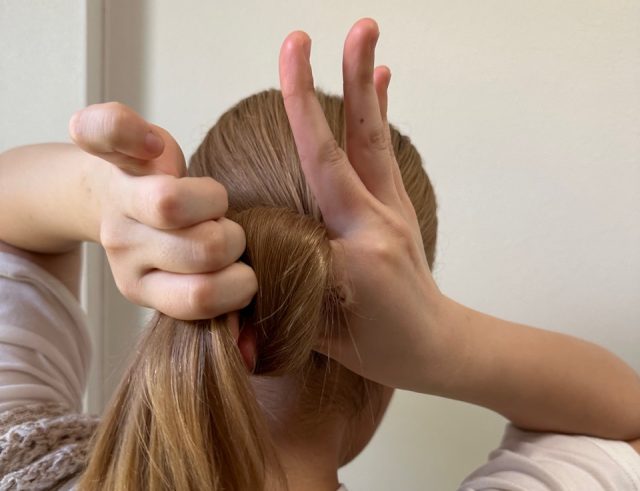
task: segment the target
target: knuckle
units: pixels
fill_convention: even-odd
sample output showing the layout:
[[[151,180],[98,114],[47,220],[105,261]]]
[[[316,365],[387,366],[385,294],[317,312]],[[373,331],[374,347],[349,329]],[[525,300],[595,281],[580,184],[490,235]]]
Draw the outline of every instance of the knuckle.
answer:
[[[344,165],[345,156],[343,151],[338,144],[334,138],[328,140],[321,144],[318,148],[318,157],[320,161],[326,163],[330,165]]]
[[[214,284],[202,277],[194,277],[190,283],[189,283],[187,295],[187,304],[191,312],[195,315],[200,315],[205,316],[210,315],[212,301],[215,297],[216,293]]]
[[[413,254],[413,249],[415,248],[414,237],[413,233],[410,227],[404,222],[402,222],[402,225],[396,228],[396,233],[394,236],[395,241],[397,245],[398,254],[405,256]]]
[[[367,246],[369,255],[382,264],[394,264],[401,258],[412,255],[413,241],[413,236],[410,226],[403,220],[396,217],[387,217],[385,225],[385,232],[373,240],[369,241]]]
[[[117,276],[114,276],[117,288],[126,299],[134,303],[139,304],[140,302],[140,291],[135,282],[130,278],[121,278]]]
[[[229,252],[233,260],[236,260],[242,256],[246,249],[246,233],[240,224],[228,219],[224,219],[225,223],[227,223],[228,231],[226,236],[227,240],[227,247],[229,248]]]
[[[149,196],[151,215],[158,226],[165,227],[169,227],[173,226],[179,222],[182,211],[182,205],[181,198],[177,184],[176,179],[166,176],[166,178],[159,180],[152,189]]]
[[[380,239],[372,241],[367,246],[368,251],[367,255],[371,257],[379,264],[387,264],[391,262],[397,254],[399,252],[394,248],[394,244],[389,240],[385,238],[380,238]]]
[[[283,102],[286,104],[293,99],[298,95],[295,91],[287,88],[283,88],[281,92],[282,94]]]
[[[223,209],[225,213],[228,209],[229,203],[228,191],[224,185],[212,178],[208,177],[208,178],[212,183],[213,190],[213,194],[219,204]]]
[[[387,150],[387,139],[385,129],[381,126],[377,126],[367,134],[367,143],[371,149],[378,151],[383,151]]]
[[[284,103],[288,103],[292,101],[304,99],[308,97],[315,97],[315,90],[311,84],[307,82],[303,84],[298,84],[290,86],[288,85],[282,88],[281,92]]]
[[[101,225],[99,239],[100,243],[105,250],[111,252],[116,252],[125,248],[127,242],[125,238],[126,236],[121,230],[110,222],[106,222]]]
[[[258,290],[258,282],[257,277],[254,270],[249,266],[245,264],[240,263],[246,271],[247,278],[247,287],[244,293],[244,296],[240,304],[242,308],[247,306],[250,304]]]
[[[414,237],[411,235],[404,235],[398,236],[397,243],[397,258],[414,258],[416,254],[416,245]]]
[[[238,261],[228,267],[229,276],[220,279],[219,290],[225,291],[227,299],[220,303],[219,308],[221,311],[226,310],[238,310],[249,306],[253,300],[258,290],[258,280],[254,270],[248,265],[242,262]]]
[[[213,230],[208,230],[204,238],[192,242],[192,257],[195,262],[209,268],[216,268],[221,266],[225,245],[224,234],[222,228],[212,221],[208,228]]]

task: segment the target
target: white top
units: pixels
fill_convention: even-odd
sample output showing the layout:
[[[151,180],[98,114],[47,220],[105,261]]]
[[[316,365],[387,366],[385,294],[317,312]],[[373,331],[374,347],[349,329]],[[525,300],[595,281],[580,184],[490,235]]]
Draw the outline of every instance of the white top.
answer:
[[[88,373],[90,360],[90,343],[86,317],[76,300],[58,280],[36,265],[20,257],[0,252],[0,412],[30,402],[62,402],[79,411]],[[489,461],[465,479],[458,491],[640,491],[640,456],[626,443],[589,437],[523,432],[508,424],[501,445],[489,455]],[[428,484],[421,483],[416,489],[429,489]],[[338,491],[348,491],[343,484]]]
[[[60,281],[38,266],[18,256],[0,252],[0,412],[30,402],[56,402],[65,404],[79,412],[82,411],[82,399],[90,366],[91,348],[86,316],[76,299]]]

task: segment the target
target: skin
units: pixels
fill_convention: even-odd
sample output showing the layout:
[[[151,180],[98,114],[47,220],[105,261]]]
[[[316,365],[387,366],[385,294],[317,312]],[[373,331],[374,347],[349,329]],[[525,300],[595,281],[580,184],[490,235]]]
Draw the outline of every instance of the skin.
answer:
[[[364,407],[358,414],[350,416],[340,411],[326,412],[320,417],[312,417],[298,406],[301,389],[298,378],[290,375],[281,377],[253,376],[252,381],[254,388],[264,410],[280,461],[285,471],[290,489],[302,489],[310,491],[335,490],[339,486],[338,469],[353,460],[367,445],[381,423],[394,391],[390,388],[384,388],[379,403]]]
[[[532,430],[592,434],[600,437],[633,440],[640,436],[640,378],[627,364],[603,348],[572,337],[503,320],[467,308],[442,294],[433,281],[424,252],[416,216],[403,185],[389,142],[386,90],[390,73],[385,67],[374,69],[374,53],[380,30],[373,19],[363,19],[355,24],[345,40],[343,69],[347,146],[346,153],[337,146],[315,95],[309,58],[311,41],[304,32],[294,32],[284,41],[280,56],[281,90],[305,175],[318,203],[331,238],[335,270],[351,306],[342,334],[322,341],[318,349],[360,375],[388,386],[467,401],[494,410],[521,427]]]
[[[374,68],[374,51],[379,32],[374,20],[362,19],[353,26],[345,42],[343,66],[348,145],[345,153],[336,146],[315,96],[309,59],[310,41],[306,33],[294,32],[285,39],[280,54],[281,89],[305,175],[320,206],[329,232],[336,270],[351,306],[344,337],[320,340],[316,348],[361,375],[388,386],[459,399],[493,409],[524,429],[587,434],[630,441],[637,450],[640,431],[640,380],[637,374],[613,354],[595,345],[567,336],[502,320],[462,306],[439,292],[428,267],[416,219],[388,144],[387,95],[390,73],[387,67]],[[224,217],[227,197],[222,187],[210,178],[184,178],[184,158],[177,144],[166,131],[143,120],[126,106],[110,103],[89,107],[73,117],[69,131],[77,145],[50,145],[23,147],[0,154],[0,208],[14,210],[0,215],[0,249],[21,253],[56,275],[77,295],[79,282],[79,244],[84,240],[103,244],[119,289],[132,301],[183,319],[212,317],[247,306],[256,289],[255,274],[238,260],[245,246],[241,228]],[[354,442],[343,440],[346,421],[339,419],[316,435],[326,439],[324,450],[298,446],[315,440],[311,434],[294,445],[284,440],[281,447],[324,457],[323,476],[354,454]],[[230,319],[247,366],[253,366],[256,345],[249,331],[238,332],[234,316]],[[163,139],[161,144],[149,144],[149,132]]]
[[[104,247],[118,288],[131,301],[183,319],[214,317],[228,312],[233,332],[239,335],[236,311],[249,303],[258,288],[254,270],[237,260],[245,249],[245,234],[240,226],[224,217],[227,207],[226,190],[211,178],[187,178],[184,157],[175,140],[164,130],[145,121],[131,109],[118,103],[108,103],[89,107],[75,114],[70,121],[70,133],[76,145],[64,144],[35,145],[13,149],[0,155],[0,195],[17,211],[15,215],[3,214],[0,220],[0,250],[26,257],[58,277],[78,299],[81,263],[80,246],[82,241],[98,242]],[[148,134],[161,135],[161,144],[149,148],[145,139]],[[251,354],[244,350],[251,364]]]

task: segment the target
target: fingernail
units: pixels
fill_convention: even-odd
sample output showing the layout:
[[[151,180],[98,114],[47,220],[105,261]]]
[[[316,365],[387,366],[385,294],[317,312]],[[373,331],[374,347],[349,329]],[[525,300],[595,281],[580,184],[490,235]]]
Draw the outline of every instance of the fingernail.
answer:
[[[163,148],[164,144],[162,138],[157,135],[152,131],[149,131],[145,137],[145,146],[147,150],[155,155],[161,152]]]
[[[78,122],[79,122],[81,110],[79,110],[74,113],[71,117],[69,123],[69,132],[72,139],[76,139],[79,135],[80,134],[79,130],[79,126]]]

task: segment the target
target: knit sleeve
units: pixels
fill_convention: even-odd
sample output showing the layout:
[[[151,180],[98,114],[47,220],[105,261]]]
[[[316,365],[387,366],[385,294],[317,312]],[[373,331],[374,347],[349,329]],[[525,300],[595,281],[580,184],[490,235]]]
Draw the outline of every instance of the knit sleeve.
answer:
[[[62,283],[43,269],[27,260],[9,253],[0,253],[0,412],[31,403],[58,403],[80,412],[90,364],[91,347],[86,316],[77,301]]]

